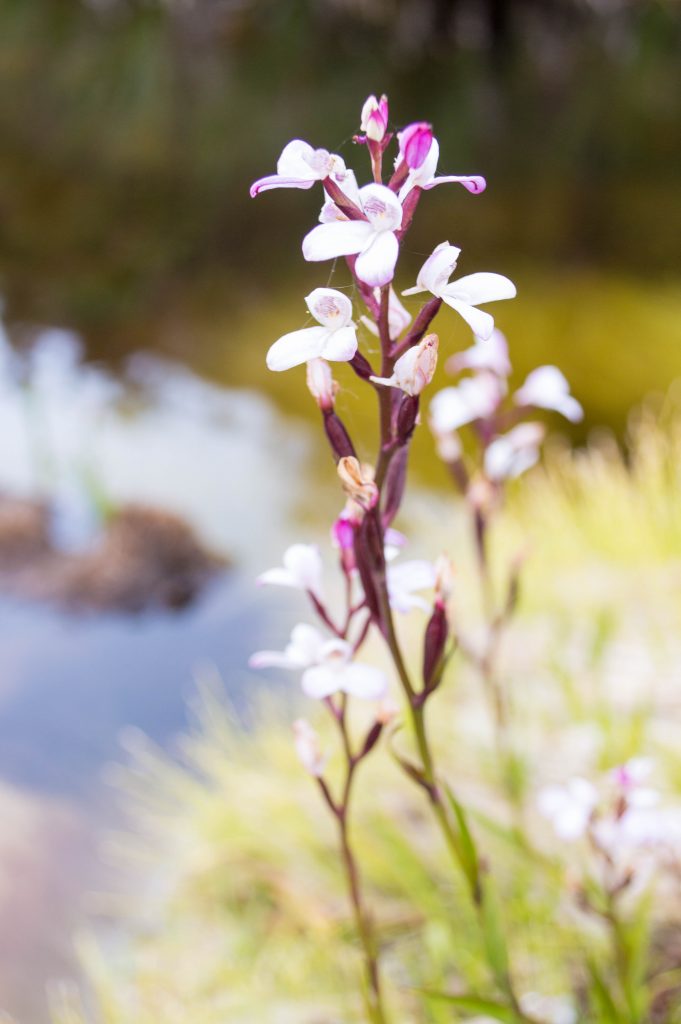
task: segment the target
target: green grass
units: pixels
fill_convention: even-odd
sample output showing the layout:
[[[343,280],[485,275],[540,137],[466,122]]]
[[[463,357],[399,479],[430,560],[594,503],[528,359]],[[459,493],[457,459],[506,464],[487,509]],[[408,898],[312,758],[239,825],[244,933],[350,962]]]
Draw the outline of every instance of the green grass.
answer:
[[[587,986],[584,951],[607,972],[605,933],[571,909],[570,880],[580,872],[580,857],[556,842],[533,808],[538,786],[573,774],[596,775],[635,753],[654,754],[661,786],[671,791],[681,783],[679,728],[674,719],[679,656],[681,418],[647,411],[632,426],[626,459],[610,441],[577,456],[557,449],[512,497],[495,537],[499,562],[511,555],[522,537],[532,544],[521,608],[503,656],[503,672],[513,699],[515,755],[526,782],[523,813],[531,849],[519,842],[500,788],[490,724],[477,677],[457,656],[430,719],[440,765],[469,812],[477,842],[498,886],[519,990],[583,997]],[[327,1024],[360,1022],[359,958],[337,858],[334,833],[318,794],[295,760],[290,737],[291,699],[261,698],[253,731],[245,734],[211,680],[201,682],[195,730],[184,739],[181,758],[172,761],[137,735],[128,740],[129,763],[116,776],[131,823],[108,847],[136,878],[136,894],[120,904],[116,939],[82,937],[82,954],[101,1020],[107,1024],[225,1024]],[[354,821],[354,837],[383,950],[389,1007],[399,1024],[439,1024],[470,1016],[464,1009],[422,996],[420,989],[491,992],[480,936],[461,878],[453,877],[424,803],[383,751],[365,766]],[[459,560],[456,605],[463,625],[475,627],[478,602],[460,509],[451,508],[450,531],[443,497],[411,504],[411,516],[425,527],[434,553],[447,538]],[[56,1024],[79,1024],[89,1018],[72,995],[55,1007]],[[653,934],[660,935],[676,914],[675,901],[661,898],[653,905]],[[672,967],[660,941],[652,961],[655,970]],[[332,746],[322,715],[306,703],[305,714],[318,718],[324,742]],[[407,642],[422,626],[412,620],[400,624]],[[580,1018],[600,1024],[600,1013],[582,1008]],[[399,749],[409,749],[404,730],[394,739]]]

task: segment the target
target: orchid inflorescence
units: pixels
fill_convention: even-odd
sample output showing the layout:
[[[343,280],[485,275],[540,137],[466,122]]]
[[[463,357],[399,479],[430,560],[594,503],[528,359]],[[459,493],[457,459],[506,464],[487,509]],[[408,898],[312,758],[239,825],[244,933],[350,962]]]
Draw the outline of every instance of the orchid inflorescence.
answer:
[[[537,410],[555,410],[574,422],[582,413],[559,369],[547,365],[532,372],[521,387],[509,395],[510,366],[506,341],[483,304],[514,297],[517,289],[507,277],[489,271],[455,276],[461,250],[445,240],[436,246],[403,296],[427,295],[414,316],[404,307],[393,285],[403,242],[424,192],[445,183],[457,183],[474,196],[485,191],[485,179],[476,175],[436,175],[440,149],[429,124],[420,121],[394,133],[390,128],[387,98],[370,96],[364,105],[354,143],[367,149],[373,180],[361,186],[342,157],[296,139],[284,147],[275,173],[253,183],[251,196],[281,187],[308,190],[320,184],[325,195],[318,223],[302,240],[303,258],[314,263],[344,257],[363,312],[357,313],[349,294],[333,288],[318,286],[304,299],[314,323],[282,335],[267,351],[267,366],[278,373],[306,363],[308,388],[318,406],[346,501],[330,531],[345,594],[341,616],[333,613],[325,596],[323,558],[316,545],[295,544],[285,552],[282,566],[262,573],[260,584],[297,588],[306,593],[319,625],[297,624],[284,651],[261,651],[250,659],[253,668],[278,667],[300,672],[304,694],[324,703],[338,729],[345,770],[339,794],[334,794],[326,775],[327,756],[313,727],[301,718],[294,726],[295,745],[302,764],[314,778],[339,826],[341,851],[366,967],[366,1009],[369,1020],[381,1024],[389,1018],[382,987],[377,937],[362,896],[358,868],[348,833],[349,805],[357,770],[398,714],[387,673],[361,660],[362,647],[372,632],[382,637],[402,693],[415,744],[414,756],[391,752],[409,777],[425,791],[450,852],[464,875],[483,930],[494,927],[487,903],[487,882],[468,830],[463,807],[437,773],[425,719],[425,707],[439,687],[458,636],[448,613],[453,568],[444,555],[436,564],[399,556],[406,539],[392,527],[404,497],[410,441],[421,420],[421,401],[435,374],[440,339],[430,328],[443,304],[454,310],[474,332],[473,346],[449,357],[445,369],[463,377],[431,398],[427,416],[439,452],[472,510],[485,573],[484,538],[491,510],[507,481],[520,475],[538,460],[544,425],[527,418]],[[374,466],[360,461],[358,450],[335,407],[339,388],[329,364],[344,361],[377,397],[380,440]],[[420,680],[408,670],[393,615],[414,609],[426,611]],[[508,972],[491,963],[497,994],[510,1015],[529,1021]],[[358,740],[350,733],[349,706],[354,698],[373,706],[368,727]],[[380,342],[380,366],[361,350],[362,331]],[[384,182],[385,154],[393,141],[398,145],[394,168]],[[460,439],[463,427],[470,429],[477,447]],[[478,659],[488,673],[492,651],[484,651]]]

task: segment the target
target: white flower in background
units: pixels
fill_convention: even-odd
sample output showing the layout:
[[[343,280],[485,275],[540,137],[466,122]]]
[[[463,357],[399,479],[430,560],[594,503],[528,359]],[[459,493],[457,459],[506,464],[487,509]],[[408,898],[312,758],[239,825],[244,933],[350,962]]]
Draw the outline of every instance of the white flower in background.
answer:
[[[300,624],[293,628],[290,641],[283,652],[271,651],[259,651],[250,658],[249,665],[253,668],[277,667],[295,670],[303,669],[301,683],[304,694],[315,699],[322,699],[340,691],[366,700],[378,700],[384,697],[387,691],[387,679],[383,672],[371,666],[353,661],[353,649],[351,644],[341,639],[327,639],[315,628],[306,624]]]
[[[404,183],[399,191],[399,197],[402,202],[411,190],[417,186],[425,190],[429,190],[443,183],[461,183],[470,193],[479,194],[487,187],[484,177],[475,175],[453,176],[436,176],[437,166],[439,158],[439,143],[433,138],[427,155],[420,166],[411,168]],[[399,133],[398,138],[400,145],[401,154],[396,163],[396,169],[404,158],[401,152],[405,151],[411,140],[406,134],[411,130],[407,128],[404,133]],[[413,130],[420,126],[409,126]]]
[[[464,370],[483,371],[488,371],[504,378],[508,376],[512,370],[508,354],[508,345],[505,337],[501,331],[495,328],[488,338],[476,337],[473,346],[450,357],[445,366],[447,372],[454,374]]]
[[[559,838],[569,841],[581,838],[587,830],[593,813],[598,803],[598,794],[594,786],[583,778],[575,777],[562,786],[558,785],[548,786],[541,790],[538,796],[538,809],[551,823]]]
[[[318,325],[291,332],[278,339],[268,351],[266,360],[269,370],[282,371],[316,358],[322,358],[333,361],[348,361],[354,357],[358,345],[355,325],[352,321],[352,304],[346,295],[334,289],[326,288],[317,288],[306,297],[306,303],[311,314],[317,321]]]
[[[340,185],[347,173],[344,162],[341,157],[324,149],[315,149],[305,141],[292,139],[284,148],[277,163],[277,173],[257,180],[250,188],[250,196],[254,197],[267,190],[278,188],[288,188],[309,189],[317,182],[330,177]]]
[[[461,249],[443,241],[433,252],[423,265],[417,277],[417,285],[402,292],[403,296],[429,291],[459,313],[478,337],[489,338],[494,328],[494,321],[492,315],[477,309],[478,304],[515,297],[516,293],[515,285],[506,277],[495,273],[482,272],[469,275],[450,282],[449,278],[455,269]]]
[[[388,121],[388,100],[386,95],[382,95],[379,101],[374,94],[366,99],[362,109],[360,127],[361,131],[365,132],[368,139],[379,142],[383,139],[386,133]]]
[[[503,390],[498,380],[491,375],[483,374],[470,378],[465,378],[456,386],[447,387],[436,393],[430,404],[430,423],[433,433],[439,436],[481,419],[486,419],[494,414],[503,396]]]
[[[326,758],[322,753],[317,733],[305,719],[298,719],[293,723],[294,743],[297,755],[304,769],[312,776],[318,777],[322,775],[326,762]]]
[[[360,208],[367,220],[332,221],[318,225],[303,239],[303,254],[307,261],[322,261],[338,257],[357,254],[355,271],[359,279],[373,287],[383,286],[392,280],[399,249],[396,233],[402,222],[402,206],[393,192],[385,186],[378,184],[369,184],[359,190]]]
[[[386,572],[386,580],[390,604],[393,609],[402,613],[406,613],[417,607],[428,612],[430,606],[429,602],[418,596],[417,592],[426,589],[432,589],[436,582],[436,572],[433,564],[425,560],[415,559],[399,563],[392,563],[387,565]]]
[[[268,570],[258,576],[256,581],[258,585],[276,585],[305,590],[311,593],[319,600],[323,600],[323,588],[322,584],[323,566],[320,552],[316,545],[299,543],[291,546],[285,551],[283,558],[283,567],[279,567]]]
[[[514,404],[524,407],[533,407],[556,411],[572,422],[577,422],[583,418],[583,411],[579,402],[571,396],[568,382],[560,370],[554,366],[548,365],[539,367],[531,372],[522,386],[514,395]]]
[[[499,481],[518,477],[538,461],[540,448],[545,432],[543,425],[538,423],[522,423],[493,441],[486,450],[484,458],[485,473],[490,480]]]
[[[389,293],[388,318],[388,329],[390,340],[395,341],[411,322],[411,316],[402,304],[391,285]],[[361,315],[360,320],[373,335],[379,337],[379,331],[375,322],[369,317]],[[375,301],[380,302],[380,289],[376,288],[374,292]]]
[[[395,363],[392,376],[388,378],[374,377],[370,378],[373,382],[400,389],[408,395],[413,396],[418,396],[431,381],[435,373],[439,340],[437,335],[429,334],[418,344],[408,349]]]

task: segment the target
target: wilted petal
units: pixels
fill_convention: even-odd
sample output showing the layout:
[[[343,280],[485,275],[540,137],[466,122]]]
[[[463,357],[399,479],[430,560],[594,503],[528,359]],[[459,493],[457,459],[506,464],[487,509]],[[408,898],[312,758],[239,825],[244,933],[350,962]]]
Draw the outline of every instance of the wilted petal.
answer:
[[[275,371],[283,371],[322,355],[325,342],[331,333],[322,325],[298,330],[284,335],[271,346],[267,354],[266,361],[268,369]]]
[[[375,235],[369,245],[359,255],[355,264],[355,271],[359,279],[373,287],[380,287],[390,282],[393,278],[399,251],[399,246],[395,233],[384,231]]]
[[[368,221],[338,221],[321,224],[314,228],[303,238],[303,254],[305,259],[309,261],[321,261],[347,255],[352,255],[360,252],[369,242],[375,233]]]

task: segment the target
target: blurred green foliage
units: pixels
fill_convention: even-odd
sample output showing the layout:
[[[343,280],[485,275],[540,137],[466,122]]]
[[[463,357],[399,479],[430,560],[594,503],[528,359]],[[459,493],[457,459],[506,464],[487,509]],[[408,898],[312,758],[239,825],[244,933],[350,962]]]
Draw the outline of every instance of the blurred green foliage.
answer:
[[[681,18],[678,3],[654,0],[597,5],[561,0],[536,5],[524,0],[373,0],[364,3],[300,0],[194,0],[0,0],[0,281],[13,319],[68,323],[111,345],[125,346],[125,333],[207,279],[221,281],[224,308],[239,308],[241,282],[250,275],[289,271],[291,241],[309,225],[310,204],[298,197],[268,196],[253,205],[246,199],[249,181],[272,168],[282,145],[296,135],[350,155],[361,102],[368,91],[387,90],[398,125],[416,117],[432,119],[441,140],[443,168],[486,173],[491,186],[483,199],[457,202],[454,234],[474,263],[492,253],[512,271],[514,259],[613,267],[650,276],[676,267],[681,220],[679,115],[681,91]],[[450,196],[433,195],[422,238],[452,210]]]

